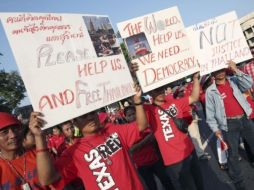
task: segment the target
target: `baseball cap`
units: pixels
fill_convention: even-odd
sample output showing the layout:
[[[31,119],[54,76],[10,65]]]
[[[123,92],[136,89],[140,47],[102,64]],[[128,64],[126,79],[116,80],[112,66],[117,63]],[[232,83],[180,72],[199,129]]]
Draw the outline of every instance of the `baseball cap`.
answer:
[[[14,125],[19,125],[21,124],[19,120],[11,114],[4,112],[0,112],[0,129],[2,129],[9,126]]]

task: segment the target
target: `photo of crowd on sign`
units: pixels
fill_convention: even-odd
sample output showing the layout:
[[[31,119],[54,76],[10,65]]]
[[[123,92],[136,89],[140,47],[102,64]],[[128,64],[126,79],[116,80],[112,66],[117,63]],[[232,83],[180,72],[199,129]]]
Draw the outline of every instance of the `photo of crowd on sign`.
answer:
[[[126,39],[126,43],[128,48],[129,54],[129,55],[132,59],[136,59],[137,58],[145,55],[151,53],[151,49],[149,45],[146,37],[144,33],[143,32],[136,35],[131,36],[127,38]]]
[[[121,53],[121,50],[119,45],[116,39],[116,36],[114,32],[111,24],[108,18],[108,17],[87,16],[86,16],[83,17],[83,18],[89,34],[98,57],[104,57],[113,55],[117,55]]]

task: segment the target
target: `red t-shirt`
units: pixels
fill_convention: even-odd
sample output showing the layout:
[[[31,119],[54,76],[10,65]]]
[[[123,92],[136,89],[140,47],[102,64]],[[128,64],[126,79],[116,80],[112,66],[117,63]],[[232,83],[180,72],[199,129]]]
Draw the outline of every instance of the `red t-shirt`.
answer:
[[[137,167],[145,166],[148,165],[153,164],[159,160],[159,158],[157,154],[156,150],[153,143],[151,142],[149,142],[146,144],[140,149],[134,152],[132,155],[133,162],[135,163]],[[146,129],[142,134],[142,140],[148,135],[152,133],[151,130],[152,129],[147,128]]]
[[[73,145],[77,142],[77,138],[75,138],[73,144],[68,144],[65,140],[58,148],[57,150],[58,152],[59,157],[62,153],[64,151]]]
[[[145,108],[147,112],[148,121],[154,131],[154,134],[159,146],[165,165],[168,166],[181,161],[188,157],[193,151],[194,147],[190,138],[188,135],[178,130],[173,121],[167,114],[160,110],[157,106],[151,105],[146,105]],[[173,115],[175,115],[179,118],[183,118],[183,112],[189,111],[189,97],[185,97],[183,98],[174,100],[170,102],[165,102],[161,107],[167,110],[170,110]]]
[[[52,135],[48,140],[48,146],[49,148],[53,148],[53,147],[57,150],[60,145],[64,142],[65,138],[63,135],[58,135],[60,136],[54,135]]]
[[[68,183],[73,179],[77,177],[81,178],[86,189],[91,190],[98,190],[102,189],[107,190],[113,190],[117,189],[126,190],[132,189],[139,190],[143,190],[143,187],[139,179],[134,166],[130,158],[128,150],[136,141],[140,139],[140,133],[136,124],[134,123],[119,125],[108,123],[98,134],[84,137],[80,139],[72,146],[68,149],[64,151],[60,158],[56,162],[56,166],[62,177],[62,180],[52,185],[58,189],[62,189],[64,185]],[[107,160],[113,163],[107,163]]]
[[[24,155],[26,159],[26,172],[25,178],[28,183],[33,190],[40,190],[47,189],[40,185],[37,174],[36,163],[36,155],[34,150],[30,150],[25,153],[25,154],[21,156],[16,159],[9,161],[23,178],[24,176]],[[6,160],[0,159],[0,179],[1,183],[0,188],[2,190],[21,190],[22,181],[18,175],[11,168],[8,164]]]
[[[170,94],[165,95],[165,100],[168,101],[172,101],[174,98],[174,94],[172,93]]]
[[[230,85],[228,81],[229,80],[226,80],[225,84],[217,84],[217,88],[220,93],[221,97],[222,98],[224,103],[225,111],[227,117],[231,117],[244,114],[244,111],[236,99],[233,94],[233,90]]]

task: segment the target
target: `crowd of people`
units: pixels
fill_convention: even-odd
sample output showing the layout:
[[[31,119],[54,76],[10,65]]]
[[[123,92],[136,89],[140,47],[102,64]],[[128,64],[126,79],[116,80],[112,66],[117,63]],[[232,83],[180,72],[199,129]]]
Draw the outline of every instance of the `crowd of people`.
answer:
[[[252,120],[254,116],[253,89],[253,76],[248,75],[243,69],[239,69],[233,61],[228,61],[228,69],[222,69],[200,78],[199,73],[194,74],[191,81],[178,87],[174,87],[171,83],[148,92],[150,99],[145,99],[138,84],[135,84],[136,93],[131,99],[127,99],[119,108],[114,115],[106,108],[94,111],[62,123],[47,130],[41,130],[45,122],[41,113],[35,111],[31,113],[29,121],[24,123],[10,113],[0,112],[0,189],[37,189],[94,190],[98,189],[103,190],[111,189],[118,190],[158,190],[157,178],[165,190],[205,190],[199,162],[204,160],[209,162],[211,155],[205,151],[199,129],[199,119],[205,115],[207,124],[219,141],[218,145],[223,145],[223,150],[227,151],[227,165],[221,162],[221,169],[226,169],[237,190],[248,190],[240,167],[238,150],[240,139],[244,142],[250,162],[253,162],[254,148],[254,124]],[[132,71],[138,71],[138,65],[132,62]]]

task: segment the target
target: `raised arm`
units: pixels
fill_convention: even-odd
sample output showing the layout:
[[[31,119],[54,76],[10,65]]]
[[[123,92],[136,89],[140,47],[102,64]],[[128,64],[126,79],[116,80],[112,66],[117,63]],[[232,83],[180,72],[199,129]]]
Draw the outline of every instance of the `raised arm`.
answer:
[[[199,75],[199,73],[195,73],[193,76],[193,85],[192,92],[189,98],[189,104],[191,104],[198,101],[199,100],[200,90]]]
[[[227,62],[228,66],[228,70],[229,69],[233,72],[235,77],[233,79],[236,83],[240,90],[243,92],[251,88],[253,84],[253,80],[251,76],[244,73],[238,69],[235,63],[231,60]]]
[[[139,130],[142,131],[148,126],[148,124],[145,111],[143,107],[143,103],[141,98],[141,94],[142,95],[140,86],[137,84],[134,85],[134,86],[136,93],[133,98],[134,103],[136,110],[136,120]]]
[[[36,157],[37,169],[39,180],[42,185],[47,185],[51,184],[61,178],[60,177],[60,176],[56,170],[48,150],[45,137],[41,128],[45,122],[42,118],[41,119],[42,114],[38,112],[32,112],[30,116],[29,128],[34,135],[35,136],[36,152]]]

